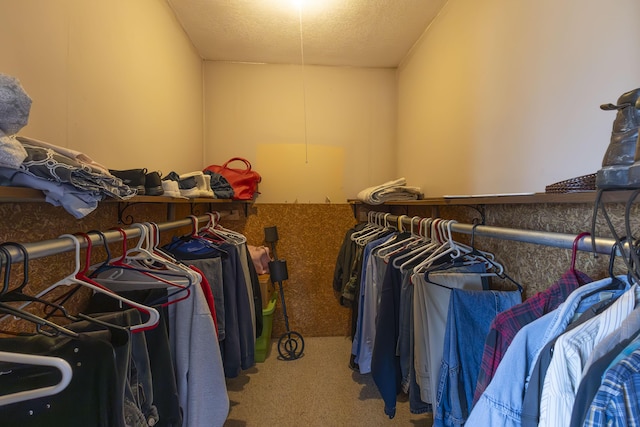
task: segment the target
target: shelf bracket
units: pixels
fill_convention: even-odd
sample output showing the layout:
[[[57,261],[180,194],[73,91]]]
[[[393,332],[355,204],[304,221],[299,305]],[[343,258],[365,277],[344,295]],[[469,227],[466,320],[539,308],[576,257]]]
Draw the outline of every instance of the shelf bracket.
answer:
[[[201,214],[200,210],[196,208],[197,203],[193,202],[191,203],[190,204],[190,214],[193,215],[199,216]],[[210,204],[209,205],[210,207]]]
[[[143,202],[118,202],[118,224],[130,225],[134,223],[134,219],[132,215],[127,215],[125,218],[124,213],[126,209],[134,205],[142,203]]]
[[[465,204],[459,206],[464,206],[472,209],[477,211],[479,213],[480,217],[481,218],[473,218],[472,220],[472,224],[482,225],[486,225],[486,214],[485,205],[474,205]]]

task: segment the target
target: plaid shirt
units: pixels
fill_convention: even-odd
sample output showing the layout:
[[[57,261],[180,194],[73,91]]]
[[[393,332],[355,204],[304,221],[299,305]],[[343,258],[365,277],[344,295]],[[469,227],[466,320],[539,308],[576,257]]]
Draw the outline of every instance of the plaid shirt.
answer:
[[[640,424],[640,399],[638,399],[637,390],[640,390],[640,349],[635,351],[608,370],[600,387],[594,399],[591,404],[583,425],[587,427],[598,426],[630,426]]]
[[[498,314],[493,320],[486,338],[482,359],[474,396],[474,405],[491,381],[502,358],[508,347],[519,330],[536,319],[554,310],[566,299],[568,295],[580,286],[593,281],[587,275],[578,271],[574,272],[569,270],[555,283],[547,289],[538,293],[527,299],[522,303]]]

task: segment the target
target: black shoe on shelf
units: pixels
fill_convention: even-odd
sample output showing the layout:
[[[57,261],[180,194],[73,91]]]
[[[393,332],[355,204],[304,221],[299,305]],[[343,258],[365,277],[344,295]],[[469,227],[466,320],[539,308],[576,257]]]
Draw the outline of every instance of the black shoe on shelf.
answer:
[[[146,194],[145,185],[147,169],[142,167],[141,169],[115,170],[109,169],[110,173],[123,181],[123,183],[136,191],[138,195],[142,195]]]
[[[146,174],[145,179],[145,194],[151,196],[159,196],[164,194],[160,173],[157,171],[153,171]]]

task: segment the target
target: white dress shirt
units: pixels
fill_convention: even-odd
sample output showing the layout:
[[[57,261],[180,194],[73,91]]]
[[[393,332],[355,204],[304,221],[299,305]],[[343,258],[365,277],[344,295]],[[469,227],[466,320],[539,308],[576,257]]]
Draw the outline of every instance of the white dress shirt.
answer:
[[[577,327],[559,336],[554,346],[554,352],[544,382],[540,405],[540,418],[539,427],[546,427],[565,426],[570,424],[571,416],[575,394],[578,389],[584,365],[594,347],[610,333],[619,327],[628,315],[634,310],[636,303],[640,298],[640,291],[638,285],[634,285],[605,311]]]

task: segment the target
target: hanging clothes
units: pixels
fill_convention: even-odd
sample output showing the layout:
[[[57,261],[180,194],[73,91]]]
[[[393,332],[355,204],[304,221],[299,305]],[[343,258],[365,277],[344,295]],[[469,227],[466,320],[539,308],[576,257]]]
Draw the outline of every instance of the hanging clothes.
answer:
[[[108,427],[113,426],[124,426],[124,415],[123,392],[118,385],[125,383],[124,373],[116,368],[115,347],[128,345],[128,334],[113,334],[107,330],[83,333],[78,339],[65,336],[49,337],[42,335],[0,339],[0,351],[60,357],[69,363],[73,372],[71,381],[65,389],[55,395],[32,399],[6,405],[0,407],[0,418],[3,424],[30,427],[50,425],[68,425]],[[3,363],[0,364],[5,375],[0,376],[3,390],[21,390],[40,385],[37,381],[38,376],[42,376],[42,370],[36,370],[35,385],[28,379],[20,365]]]
[[[438,384],[440,367],[444,348],[445,332],[448,314],[450,296],[452,289],[483,290],[483,278],[479,273],[484,273],[484,267],[481,263],[473,266],[457,268],[453,271],[440,272],[429,274],[429,279],[424,275],[413,275],[414,305],[414,362],[417,382],[420,387],[420,394],[424,402],[435,404],[437,394],[439,390]]]
[[[204,271],[217,271],[215,263],[220,262],[222,273],[222,290],[224,306],[221,310],[224,316],[223,327],[218,336],[221,350],[225,376],[229,378],[237,377],[242,370],[250,369],[255,363],[255,335],[257,331],[254,327],[255,321],[255,307],[257,303],[261,308],[261,300],[259,288],[259,283],[254,287],[247,285],[240,252],[237,246],[229,243],[222,243],[218,244],[208,240],[185,236],[175,238],[163,248],[184,262],[199,260],[203,261],[217,258],[221,261],[211,261],[207,267],[204,262],[197,265]],[[253,293],[250,298],[249,290],[255,289],[260,302],[256,303]],[[245,251],[245,261],[249,256]],[[253,307],[250,302],[251,298],[254,302]]]
[[[580,271],[567,270],[558,281],[545,290],[530,297],[524,302],[498,315],[492,323],[490,330],[486,337],[486,341],[483,352],[482,361],[474,396],[473,403],[476,403],[492,379],[499,364],[506,350],[519,330],[524,326],[541,317],[545,314],[554,310],[567,298],[569,294],[579,287],[593,280]]]
[[[584,420],[584,427],[592,427],[606,425],[626,426],[637,424],[640,420],[640,407],[637,393],[640,385],[640,343],[636,340],[620,353],[623,358],[616,362],[607,370],[601,385],[589,408]],[[631,353],[627,352],[633,349]]]
[[[548,342],[564,332],[573,319],[601,300],[609,298],[613,295],[620,295],[631,287],[626,277],[621,276],[615,280],[610,277],[584,285],[573,291],[557,309],[546,314],[521,328],[511,342],[497,368],[494,377],[473,407],[467,421],[468,425],[495,425],[520,427],[522,423],[523,398],[526,390],[526,385],[541,350]],[[610,289],[618,280],[622,288]]]
[[[360,275],[360,286],[358,294],[359,300],[356,311],[357,315],[356,328],[352,343],[352,352],[354,362],[356,363],[361,374],[366,374],[371,372],[371,358],[373,350],[373,344],[375,340],[375,319],[377,316],[377,311],[379,295],[379,289],[386,270],[386,264],[378,257],[372,255],[372,251],[379,245],[394,237],[391,235],[385,235],[366,244],[362,255],[363,269]]]
[[[575,392],[578,388],[583,366],[593,347],[601,341],[610,333],[619,327],[622,322],[634,309],[636,301],[640,302],[640,288],[634,284],[631,289],[618,298],[612,305],[599,315],[575,328],[560,335],[554,346],[554,355],[552,359],[544,382],[540,405],[540,419],[539,426],[544,427],[570,424]]]
[[[168,307],[155,306],[160,314],[160,321],[157,327],[143,332],[146,341],[153,388],[152,401],[158,412],[158,420],[154,426],[161,427],[178,427],[183,425],[182,412],[176,379],[174,359],[169,340],[169,318]],[[92,296],[86,310],[87,314],[111,312],[116,312],[123,309],[118,302],[105,295],[96,294]],[[129,291],[122,292],[126,297],[144,304],[149,304],[155,301],[166,299],[168,292],[164,289]]]
[[[553,355],[553,348],[558,338],[558,336],[547,343],[540,352],[537,358],[528,382],[523,402],[522,417],[522,426],[533,426],[537,427],[539,423],[540,406],[540,402],[542,394],[542,388],[551,359]],[[578,318],[568,325],[566,331],[568,331],[574,328],[599,314],[611,305],[617,299],[614,295],[610,299],[606,299],[596,303],[580,314]]]
[[[640,308],[636,308],[623,322],[621,326],[596,346],[585,364],[573,407],[570,427],[583,426],[599,388],[608,369],[617,357],[623,353],[630,344],[639,342],[637,338],[640,333]],[[595,411],[607,410],[607,405],[601,405],[595,404],[593,409],[594,413],[589,417],[592,423],[595,422]]]
[[[434,427],[455,426],[463,426],[472,408],[473,395],[481,362],[481,357],[485,340],[492,322],[498,314],[522,302],[521,292],[488,290],[478,291],[453,288],[451,292],[445,333],[443,355],[438,377],[439,386],[434,413]]]

